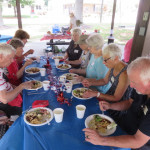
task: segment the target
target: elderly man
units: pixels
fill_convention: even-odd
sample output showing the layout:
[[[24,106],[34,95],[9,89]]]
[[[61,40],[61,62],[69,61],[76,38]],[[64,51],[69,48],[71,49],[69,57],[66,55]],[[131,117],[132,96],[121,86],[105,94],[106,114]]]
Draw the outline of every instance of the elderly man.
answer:
[[[110,109],[115,110],[121,111],[124,110],[128,110],[126,114],[121,118],[118,118],[117,122],[119,126],[129,134],[130,135],[124,135],[112,137],[103,137],[101,136],[96,132],[90,129],[83,129],[85,132],[86,141],[90,142],[93,144],[98,145],[113,146],[117,147],[130,148],[138,150],[150,150],[150,58],[142,57],[140,57],[133,61],[129,66],[127,70],[130,82],[130,86],[134,88],[134,90],[132,94],[131,99],[113,104],[108,103],[103,101],[104,102],[100,102],[100,109],[103,111]]]
[[[14,55],[15,57],[15,52],[16,50],[10,45],[3,43],[5,44],[0,44],[0,110],[2,110],[8,115],[6,116],[16,115],[20,115],[21,113],[21,108],[17,107],[13,107],[8,105],[7,103],[13,100],[19,96],[20,96],[19,94],[23,89],[27,89],[31,88],[32,84],[32,82],[26,82],[21,84],[17,87],[14,90],[11,85],[11,84],[4,79],[4,68],[8,67],[13,61]]]

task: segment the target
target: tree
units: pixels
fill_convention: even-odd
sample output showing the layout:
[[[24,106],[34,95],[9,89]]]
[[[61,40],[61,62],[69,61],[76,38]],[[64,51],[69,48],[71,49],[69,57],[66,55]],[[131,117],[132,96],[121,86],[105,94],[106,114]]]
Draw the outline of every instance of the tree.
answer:
[[[3,0],[0,0],[0,26],[4,25],[2,15],[2,4]]]
[[[23,6],[29,5],[30,7],[34,2],[34,0],[20,0],[20,4]],[[14,8],[14,14],[16,18],[16,0],[9,0],[9,2],[8,0],[9,4],[11,4]]]

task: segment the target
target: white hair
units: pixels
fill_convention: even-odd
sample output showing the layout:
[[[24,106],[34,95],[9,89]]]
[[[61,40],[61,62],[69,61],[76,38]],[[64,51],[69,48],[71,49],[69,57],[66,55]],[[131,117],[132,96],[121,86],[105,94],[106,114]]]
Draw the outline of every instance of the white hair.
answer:
[[[109,54],[110,58],[111,56],[113,60],[117,55],[120,60],[122,56],[122,52],[119,46],[113,43],[112,43],[110,44],[103,49],[102,54],[104,55]]]
[[[78,28],[76,28],[72,30],[72,34],[75,33],[76,33],[80,36],[82,34],[80,29]]]
[[[91,34],[86,41],[86,44],[87,42],[88,46],[93,47],[97,50],[102,49],[103,45],[104,45],[104,41],[101,35],[97,33],[93,33],[95,34]]]
[[[127,69],[127,73],[129,74],[133,71],[138,71],[138,73],[140,77],[141,80],[143,81],[144,85],[148,85],[147,84],[150,80],[150,58],[148,57],[138,57],[138,58],[131,62],[128,67]]]
[[[12,53],[13,51],[16,52],[16,51],[17,50],[10,45],[5,43],[1,43],[3,44],[0,44],[0,54],[2,54],[6,56]]]

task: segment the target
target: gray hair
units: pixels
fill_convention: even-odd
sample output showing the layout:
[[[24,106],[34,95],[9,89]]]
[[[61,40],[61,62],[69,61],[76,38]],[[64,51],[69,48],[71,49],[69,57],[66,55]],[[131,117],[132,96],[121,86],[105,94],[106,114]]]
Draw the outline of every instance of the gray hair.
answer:
[[[122,56],[122,52],[119,46],[113,43],[112,43],[110,44],[103,49],[102,53],[103,55],[107,54],[111,55],[109,56],[112,57],[113,60],[117,55],[120,60]]]
[[[72,34],[75,33],[77,33],[80,37],[81,33],[81,30],[78,28],[76,28],[72,30]]]
[[[11,40],[9,44],[15,48],[16,49],[19,47],[24,47],[24,43],[19,39],[18,38],[15,38],[11,39]]]
[[[141,80],[143,81],[144,85],[148,85],[147,84],[150,80],[150,58],[148,57],[138,57],[138,58],[131,62],[128,67],[127,70],[127,74],[129,74],[133,71],[138,71],[139,75]]]
[[[0,54],[4,54],[2,55],[6,56],[12,53],[12,52],[16,52],[16,50],[10,45],[5,43],[1,43],[3,44],[0,44]]]
[[[93,33],[95,34],[91,34],[86,41],[86,42],[88,45],[88,46],[96,48],[96,50],[102,49],[103,45],[104,45],[104,41],[101,35],[97,33]]]

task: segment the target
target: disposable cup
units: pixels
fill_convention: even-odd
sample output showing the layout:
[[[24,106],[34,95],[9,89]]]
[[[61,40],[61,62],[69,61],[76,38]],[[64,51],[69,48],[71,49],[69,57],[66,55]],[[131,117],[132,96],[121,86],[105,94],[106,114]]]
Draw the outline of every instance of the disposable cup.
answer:
[[[65,83],[66,81],[66,76],[60,76],[59,79],[59,81]]]
[[[57,122],[58,123],[62,122],[63,118],[63,116],[64,110],[61,108],[57,108],[53,110],[54,115],[56,123]]]
[[[78,105],[77,104],[76,109],[77,118],[82,119],[84,116],[86,108],[84,105]]]
[[[59,65],[59,59],[53,59],[55,60],[55,64],[56,66]]]
[[[72,89],[72,83],[70,82],[65,84],[66,90],[67,93],[71,93]]]
[[[46,69],[44,68],[40,68],[40,70],[41,76],[45,76],[46,74]]]
[[[46,80],[41,83],[43,83],[43,87],[45,91],[48,91],[50,86],[50,81]]]
[[[39,64],[40,62],[40,57],[36,57],[36,60]]]

